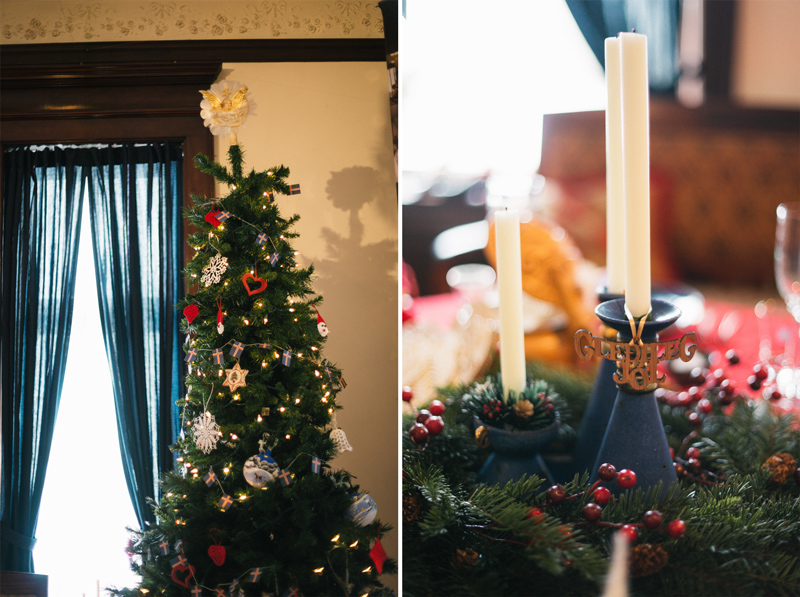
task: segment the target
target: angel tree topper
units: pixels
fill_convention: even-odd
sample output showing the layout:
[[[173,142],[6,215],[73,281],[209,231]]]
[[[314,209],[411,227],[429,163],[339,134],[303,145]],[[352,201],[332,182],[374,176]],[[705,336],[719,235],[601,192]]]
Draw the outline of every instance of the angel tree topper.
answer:
[[[200,103],[201,113],[205,126],[209,128],[212,134],[216,136],[229,135],[234,135],[234,145],[236,141],[234,129],[242,125],[249,112],[250,105],[246,96],[248,89],[235,81],[223,81],[212,85],[209,91],[201,90],[200,93],[205,97]]]

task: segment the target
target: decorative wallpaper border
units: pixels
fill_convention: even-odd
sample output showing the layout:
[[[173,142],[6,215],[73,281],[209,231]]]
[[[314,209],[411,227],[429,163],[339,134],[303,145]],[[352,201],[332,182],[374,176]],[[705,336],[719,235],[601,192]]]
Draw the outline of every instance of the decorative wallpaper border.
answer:
[[[100,42],[105,41],[144,41],[206,39],[324,38],[383,38],[383,20],[377,2],[336,0],[332,1],[311,0],[213,1],[132,1],[106,0],[97,2],[37,0],[4,0],[0,5],[0,44]]]

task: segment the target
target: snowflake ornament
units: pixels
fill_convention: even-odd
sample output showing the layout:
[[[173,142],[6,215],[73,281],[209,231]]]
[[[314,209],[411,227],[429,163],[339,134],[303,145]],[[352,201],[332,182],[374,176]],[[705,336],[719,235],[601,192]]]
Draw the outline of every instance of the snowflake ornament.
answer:
[[[195,444],[203,453],[207,454],[216,449],[216,445],[218,440],[220,427],[216,422],[214,417],[208,410],[204,415],[200,415],[193,420],[193,432]]]
[[[222,275],[226,270],[228,266],[228,259],[219,253],[212,257],[208,264],[202,270],[201,282],[207,287],[214,283],[219,283]]]

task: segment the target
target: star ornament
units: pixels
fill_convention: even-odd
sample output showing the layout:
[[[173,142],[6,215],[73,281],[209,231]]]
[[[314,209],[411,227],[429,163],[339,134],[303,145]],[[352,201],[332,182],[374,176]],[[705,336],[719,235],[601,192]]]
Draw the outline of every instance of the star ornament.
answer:
[[[229,387],[230,391],[233,392],[240,387],[246,387],[245,378],[249,371],[247,370],[241,369],[240,364],[237,362],[232,369],[225,369],[226,379],[222,385]]]

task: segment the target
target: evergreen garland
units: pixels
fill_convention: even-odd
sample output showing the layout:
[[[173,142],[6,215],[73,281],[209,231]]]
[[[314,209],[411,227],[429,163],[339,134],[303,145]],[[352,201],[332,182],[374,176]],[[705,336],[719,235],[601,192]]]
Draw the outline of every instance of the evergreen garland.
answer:
[[[621,525],[634,524],[638,537],[629,558],[630,588],[633,595],[800,595],[800,485],[788,471],[800,455],[800,426],[795,416],[776,414],[766,401],[751,402],[740,396],[731,407],[717,402],[697,426],[687,419],[687,409],[662,404],[662,420],[679,467],[690,461],[680,457],[690,445],[704,469],[689,471],[661,497],[661,487],[630,489],[604,507],[599,522],[590,522],[582,513],[592,497],[588,470],[563,484],[568,500],[548,504],[547,481],[534,476],[499,486],[477,484],[474,477],[490,451],[476,448],[471,411],[462,401],[474,391],[472,387],[445,388],[439,397],[446,405],[445,430],[421,448],[403,435],[403,588],[408,596],[461,595],[600,595],[607,570],[612,535]],[[561,394],[561,416],[577,427],[591,389],[591,379],[535,364],[528,373],[545,380]],[[566,424],[556,449],[569,451],[575,433]],[[680,519],[685,523],[685,535],[677,538],[667,532],[667,523]],[[663,522],[651,529],[641,523],[647,511],[658,511]],[[406,415],[406,428],[414,422]]]

